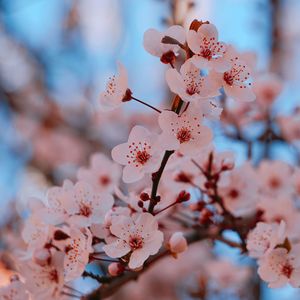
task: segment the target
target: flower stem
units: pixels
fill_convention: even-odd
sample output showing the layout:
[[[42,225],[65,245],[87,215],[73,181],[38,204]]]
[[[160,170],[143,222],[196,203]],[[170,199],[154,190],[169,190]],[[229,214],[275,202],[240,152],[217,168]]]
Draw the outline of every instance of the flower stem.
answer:
[[[159,113],[161,113],[161,111],[153,106],[143,101],[132,96],[131,95],[131,99],[132,99],[150,108],[154,110]]]

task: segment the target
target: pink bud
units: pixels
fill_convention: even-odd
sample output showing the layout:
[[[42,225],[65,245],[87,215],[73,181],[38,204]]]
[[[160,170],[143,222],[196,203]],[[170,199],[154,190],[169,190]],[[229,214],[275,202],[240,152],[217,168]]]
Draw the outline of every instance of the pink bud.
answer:
[[[171,252],[176,254],[184,252],[187,248],[188,247],[187,242],[182,232],[175,232],[171,237],[169,241],[169,245],[170,249]]]
[[[115,262],[110,264],[109,263],[108,270],[109,274],[112,276],[118,276],[122,274],[124,270],[124,266],[119,263]]]

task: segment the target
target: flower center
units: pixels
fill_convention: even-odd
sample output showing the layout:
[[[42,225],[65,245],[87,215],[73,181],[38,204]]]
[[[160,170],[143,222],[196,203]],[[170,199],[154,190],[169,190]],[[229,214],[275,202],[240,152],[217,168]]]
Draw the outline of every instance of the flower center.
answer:
[[[269,183],[271,187],[275,189],[280,187],[281,183],[281,181],[276,177],[274,177],[270,179]]]
[[[231,86],[233,85],[234,78],[233,77],[229,72],[225,72],[223,78],[226,83]]]
[[[142,166],[147,163],[151,156],[150,152],[152,147],[146,142],[141,142],[135,143],[137,142],[132,142],[129,146],[129,152],[127,156],[126,156],[128,160],[128,164],[134,164],[136,168],[137,167]]]
[[[230,198],[235,199],[239,197],[239,191],[235,189],[231,189],[233,190],[230,190],[228,196],[229,194]]]
[[[206,48],[207,49],[203,49],[201,53],[201,56],[209,60],[212,58],[212,52],[211,50]]]
[[[99,184],[103,186],[107,186],[111,181],[111,180],[109,176],[103,175],[104,176],[100,176],[99,179]]]
[[[186,142],[190,141],[192,137],[191,132],[188,128],[184,127],[183,127],[178,131],[176,136],[180,143],[181,144],[185,142]]]
[[[57,270],[53,269],[55,270],[51,270],[49,273],[49,279],[50,281],[54,281],[54,282],[58,283],[59,279],[58,277],[58,273]]]
[[[133,236],[130,236],[129,243],[130,248],[131,246],[131,250],[134,250],[139,249],[143,247],[143,238],[137,235]]]
[[[80,208],[79,214],[83,216],[88,217],[90,216],[92,212],[91,208],[87,205],[86,204],[82,204],[81,203]]]
[[[290,278],[294,269],[289,263],[287,263],[282,267],[281,271],[282,275],[287,276],[285,277]]]
[[[136,161],[142,165],[143,165],[149,160],[150,156],[150,155],[147,151],[143,150],[144,151],[138,151],[136,154]]]

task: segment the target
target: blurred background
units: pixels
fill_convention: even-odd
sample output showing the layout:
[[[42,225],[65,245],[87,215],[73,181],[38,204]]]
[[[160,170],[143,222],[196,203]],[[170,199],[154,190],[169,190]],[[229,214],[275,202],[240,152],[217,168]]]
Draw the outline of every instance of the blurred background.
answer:
[[[14,214],[24,216],[27,196],[41,196],[50,184],[59,184],[66,178],[74,179],[78,167],[87,164],[90,154],[99,151],[108,152],[116,144],[125,140],[132,125],[139,123],[146,112],[144,107],[129,104],[124,110],[100,115],[95,108],[95,102],[105,86],[106,79],[116,71],[116,61],[122,61],[128,70],[130,87],[137,97],[156,105],[169,101],[170,95],[164,80],[165,66],[143,49],[143,33],[149,28],[163,29],[174,23],[188,26],[192,19],[208,20],[217,26],[221,40],[234,44],[239,50],[255,52],[259,71],[273,71],[284,81],[284,88],[276,104],[279,111],[288,113],[299,102],[300,78],[299,58],[300,26],[299,22],[300,6],[299,0],[176,0],[0,0],[0,227],[6,228]],[[287,288],[274,292],[263,287],[263,299],[296,299],[296,291]],[[243,145],[216,135],[217,148],[235,150],[243,160]],[[278,145],[277,154],[281,159],[294,163],[291,156]],[[10,204],[17,199],[16,211]],[[0,249],[4,238],[0,235]]]

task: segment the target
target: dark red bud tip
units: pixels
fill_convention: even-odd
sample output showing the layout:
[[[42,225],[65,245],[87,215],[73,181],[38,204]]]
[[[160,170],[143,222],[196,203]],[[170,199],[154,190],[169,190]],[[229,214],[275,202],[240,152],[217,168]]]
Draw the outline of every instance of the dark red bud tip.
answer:
[[[156,196],[155,199],[156,203],[160,202],[161,201],[161,197],[160,196]]]
[[[124,96],[123,97],[122,102],[126,102],[131,100],[132,98],[132,93],[130,89],[127,89]]]
[[[179,193],[177,198],[176,201],[177,202],[179,203],[189,201],[191,196],[190,193],[189,193],[184,190]]]
[[[173,51],[169,51],[165,53],[161,56],[160,61],[165,64],[174,64],[176,59],[176,57]]]
[[[70,236],[64,232],[60,230],[57,230],[55,231],[53,236],[54,240],[66,240],[66,239],[70,238]]]
[[[144,193],[144,192],[140,194],[140,198],[142,201],[146,201],[150,200],[149,194],[148,193]]]
[[[196,19],[194,19],[190,25],[190,28],[188,29],[193,30],[197,32],[201,25],[202,26],[204,24],[209,24],[209,21],[207,21],[203,22]]]
[[[192,179],[192,176],[189,175],[183,172],[179,173],[175,178],[175,181],[180,182],[186,183],[190,183]]]
[[[138,206],[141,208],[143,208],[144,203],[143,202],[141,199],[139,202],[138,200]]]

